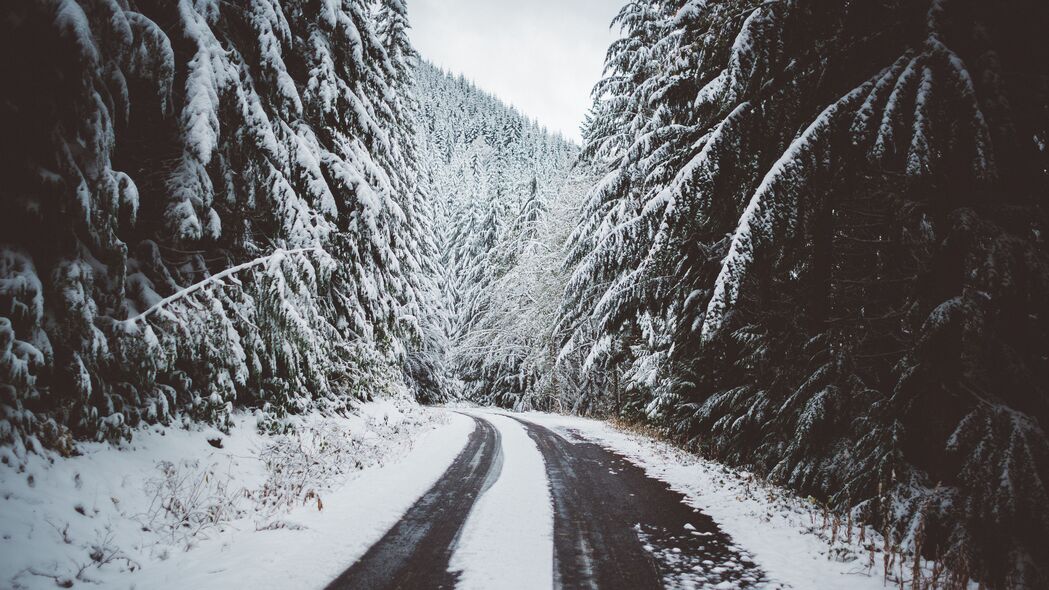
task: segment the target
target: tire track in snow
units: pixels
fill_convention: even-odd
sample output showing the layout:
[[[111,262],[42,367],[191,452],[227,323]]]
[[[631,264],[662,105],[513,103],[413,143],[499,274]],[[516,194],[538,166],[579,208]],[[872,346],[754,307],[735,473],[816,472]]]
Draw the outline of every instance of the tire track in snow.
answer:
[[[458,576],[448,571],[451,555],[466,519],[478,497],[497,481],[502,465],[502,447],[499,433],[488,421],[470,415],[477,425],[464,448],[441,478],[415,503],[395,525],[352,566],[327,586],[327,590],[353,590],[428,588],[438,589],[455,587]]]
[[[451,560],[452,569],[459,573],[457,590],[551,590],[553,581],[553,524],[552,503],[542,455],[523,426],[505,416],[488,414],[482,418],[490,421],[501,434],[504,462],[498,481],[475,503],[457,542]]]

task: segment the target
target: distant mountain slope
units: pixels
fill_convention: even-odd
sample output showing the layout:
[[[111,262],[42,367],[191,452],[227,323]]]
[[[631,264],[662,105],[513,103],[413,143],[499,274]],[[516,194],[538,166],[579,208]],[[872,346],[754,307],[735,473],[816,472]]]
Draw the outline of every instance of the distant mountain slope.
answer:
[[[577,202],[581,189],[566,184],[579,147],[550,132],[461,77],[450,75],[425,62],[416,69],[415,86],[419,109],[419,152],[423,181],[436,207],[435,228],[445,276],[444,288],[451,367],[464,384],[466,396],[485,402],[500,397],[503,404],[511,404],[526,390],[534,389],[536,380],[549,380],[550,367],[533,359],[536,349],[547,355],[551,349],[549,339],[561,285],[550,283],[543,305],[548,309],[542,320],[527,321],[528,311],[540,312],[527,304],[507,305],[513,289],[509,283],[522,258],[531,251],[525,241],[536,244],[534,232],[550,219],[550,210],[557,209],[564,218],[564,205]],[[537,287],[560,271],[560,258],[551,268],[532,279],[530,286]]]

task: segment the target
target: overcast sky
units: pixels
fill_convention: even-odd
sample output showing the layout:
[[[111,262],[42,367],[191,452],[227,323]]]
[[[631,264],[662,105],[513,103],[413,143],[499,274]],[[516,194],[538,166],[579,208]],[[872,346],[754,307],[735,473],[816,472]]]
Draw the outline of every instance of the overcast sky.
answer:
[[[446,69],[463,74],[483,89],[496,95],[545,126],[578,141],[580,124],[590,103],[590,91],[600,76],[607,47],[614,37],[608,26],[625,0],[407,0],[413,43],[423,57]]]

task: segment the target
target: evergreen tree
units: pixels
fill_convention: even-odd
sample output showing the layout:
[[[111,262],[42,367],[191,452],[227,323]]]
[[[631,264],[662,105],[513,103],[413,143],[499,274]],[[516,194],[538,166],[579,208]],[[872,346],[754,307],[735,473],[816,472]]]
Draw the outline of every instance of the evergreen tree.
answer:
[[[612,46],[585,134],[585,162],[603,176],[591,192],[572,241],[572,270],[561,319],[569,333],[564,354],[588,354],[588,366],[609,380],[626,379],[624,412],[636,412],[710,455],[751,469],[895,529],[899,542],[912,547],[919,521],[938,551],[959,571],[999,584],[1036,587],[1044,583],[1048,558],[1039,543],[1049,526],[1034,505],[1044,501],[1049,450],[1042,426],[1049,417],[1045,355],[1047,254],[1044,243],[1045,146],[1048,70],[1030,58],[1048,50],[1035,32],[1049,14],[1031,3],[1007,11],[976,1],[841,3],[740,1],[725,2],[630,2],[618,16],[624,36]]]
[[[22,449],[42,444],[72,452],[72,438],[126,437],[138,423],[194,419],[225,425],[234,404],[264,408],[264,427],[282,428],[281,416],[313,409],[336,411],[402,383],[401,370],[418,375],[404,354],[422,340],[417,324],[435,254],[426,199],[416,178],[410,76],[412,53],[406,42],[403,3],[391,3],[380,18],[364,0],[320,4],[253,0],[241,6],[203,0],[107,3],[51,0],[7,6],[3,20],[3,50],[28,58],[5,62],[6,96],[0,114],[8,133],[1,141],[6,184],[0,204],[0,291],[1,440]]]
[[[453,77],[424,62],[416,70],[415,86],[419,104],[419,139],[421,163],[435,207],[434,225],[444,280],[443,291],[446,361],[463,387],[462,394],[475,400],[509,406],[522,405],[523,397],[545,368],[532,367],[522,373],[523,360],[537,352],[550,357],[552,317],[526,321],[523,315],[516,316],[512,305],[526,295],[509,277],[519,264],[520,250],[539,225],[544,212],[560,195],[578,148],[562,139],[550,136],[536,124],[460,77]]]

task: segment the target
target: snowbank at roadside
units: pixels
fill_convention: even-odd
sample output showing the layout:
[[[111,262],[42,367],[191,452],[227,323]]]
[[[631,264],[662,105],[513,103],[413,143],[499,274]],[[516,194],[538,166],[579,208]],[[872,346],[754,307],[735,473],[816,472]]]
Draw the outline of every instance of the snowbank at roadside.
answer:
[[[469,418],[439,410],[423,408],[405,400],[383,400],[362,405],[357,415],[346,417],[302,416],[294,433],[277,437],[258,434],[253,416],[239,413],[228,436],[212,428],[190,429],[154,427],[136,432],[133,442],[118,448],[102,443],[82,444],[80,457],[31,456],[21,465],[3,448],[0,455],[0,587],[39,588],[94,586],[93,581],[107,588],[321,588],[377,541],[439,477],[465,444],[474,424]]]

